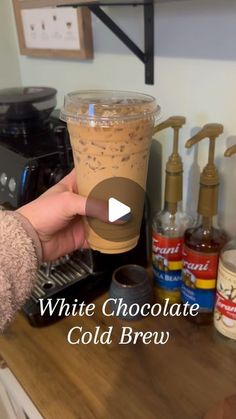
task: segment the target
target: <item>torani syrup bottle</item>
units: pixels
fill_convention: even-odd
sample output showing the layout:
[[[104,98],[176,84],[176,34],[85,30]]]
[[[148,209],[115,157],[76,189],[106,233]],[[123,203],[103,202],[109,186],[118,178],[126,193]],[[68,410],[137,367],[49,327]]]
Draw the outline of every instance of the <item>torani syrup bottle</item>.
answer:
[[[222,249],[220,256],[217,280],[216,299],[214,313],[214,323],[216,330],[226,337],[236,340],[236,239],[235,239],[228,242]],[[225,151],[225,156],[229,157],[234,154],[236,154],[236,144]]]
[[[161,123],[155,129],[155,133],[172,126],[174,132],[173,151],[166,165],[165,196],[165,200],[164,209],[155,215],[153,221],[152,244],[152,253],[153,269],[158,300],[164,303],[168,297],[170,303],[177,303],[181,301],[180,294],[182,279],[182,255],[183,235],[186,228],[192,225],[192,218],[187,216],[182,210],[182,182],[183,166],[181,158],[178,152],[179,131],[185,122],[185,118],[180,116],[174,116]]]
[[[183,254],[183,282],[181,292],[182,301],[190,304],[199,303],[199,311],[197,316],[189,319],[199,324],[206,324],[212,321],[215,298],[215,291],[219,254],[227,239],[227,234],[216,226],[214,216],[217,216],[219,177],[218,172],[214,162],[215,140],[223,131],[223,126],[220,124],[207,124],[193,137],[187,141],[185,146],[188,148],[205,138],[209,138],[209,153],[208,162],[203,171],[200,178],[200,185],[198,205],[198,219],[197,226],[186,230],[184,237]]]

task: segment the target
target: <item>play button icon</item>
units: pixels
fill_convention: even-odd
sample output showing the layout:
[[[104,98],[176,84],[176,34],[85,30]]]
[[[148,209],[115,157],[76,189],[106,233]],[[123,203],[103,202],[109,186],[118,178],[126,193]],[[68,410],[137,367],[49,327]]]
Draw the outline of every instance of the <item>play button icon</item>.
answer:
[[[109,222],[114,222],[118,220],[125,221],[126,221],[131,217],[125,217],[130,214],[131,214],[131,208],[118,200],[112,197],[108,199],[108,216]]]
[[[134,239],[138,238],[142,221],[145,196],[145,191],[139,184],[130,179],[123,177],[111,177],[100,182],[91,190],[87,198],[86,211],[86,220],[90,229],[90,237],[95,237],[95,240],[99,241],[99,238],[106,241],[116,243],[125,243]],[[113,246],[108,243],[111,248]],[[118,244],[116,248],[120,248]]]

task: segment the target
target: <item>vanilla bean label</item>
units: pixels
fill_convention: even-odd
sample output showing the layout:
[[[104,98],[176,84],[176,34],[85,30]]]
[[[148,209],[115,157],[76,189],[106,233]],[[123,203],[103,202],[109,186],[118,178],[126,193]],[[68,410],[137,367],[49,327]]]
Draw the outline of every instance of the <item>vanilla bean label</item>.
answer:
[[[217,288],[216,301],[214,315],[214,324],[217,330],[225,336],[236,340],[236,273],[231,271],[224,266],[222,260],[220,260],[218,273],[217,284]]]
[[[160,288],[172,291],[179,290],[181,286],[182,282],[182,254],[183,238],[181,237],[175,238],[163,236],[153,231],[152,240],[152,257],[154,278],[157,286]]]

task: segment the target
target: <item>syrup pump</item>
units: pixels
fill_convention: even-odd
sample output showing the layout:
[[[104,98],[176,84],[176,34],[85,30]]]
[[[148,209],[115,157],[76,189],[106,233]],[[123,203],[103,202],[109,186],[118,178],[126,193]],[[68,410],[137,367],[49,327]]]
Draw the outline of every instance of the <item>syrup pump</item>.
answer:
[[[230,157],[234,154],[236,154],[236,144],[232,146],[227,149],[224,154],[225,157]]]
[[[153,249],[152,253],[153,269],[158,299],[163,303],[168,298],[170,303],[180,302],[180,291],[182,280],[182,252],[183,236],[185,229],[192,224],[192,219],[185,214],[182,209],[182,195],[183,173],[183,165],[181,157],[178,152],[179,136],[179,132],[186,121],[185,117],[181,116],[173,116],[155,127],[156,133],[170,127],[174,130],[173,143],[173,150],[167,162],[166,168],[164,208],[154,216],[153,223],[153,231],[152,235]]]
[[[215,291],[219,254],[227,239],[226,233],[213,224],[213,217],[217,215],[218,205],[219,173],[214,163],[215,149],[215,141],[223,133],[223,127],[221,124],[213,123],[206,125],[195,135],[186,142],[186,148],[189,148],[198,143],[205,138],[209,139],[208,161],[201,174],[198,205],[198,219],[197,226],[186,230],[184,237],[183,256],[183,283],[181,291],[181,298],[183,302],[187,302],[191,305],[195,304],[199,304],[198,315],[190,319],[200,324],[209,323],[212,319],[215,297]]]

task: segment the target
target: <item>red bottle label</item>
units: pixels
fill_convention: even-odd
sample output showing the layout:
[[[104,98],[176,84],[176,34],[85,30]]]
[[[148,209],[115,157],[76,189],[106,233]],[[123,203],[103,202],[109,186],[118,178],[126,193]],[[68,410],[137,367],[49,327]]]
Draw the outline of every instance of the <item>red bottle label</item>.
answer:
[[[235,301],[230,300],[226,298],[217,291],[216,296],[216,302],[215,309],[220,313],[230,319],[235,320],[236,320],[236,305]]]
[[[158,286],[162,288],[175,290],[180,289],[182,281],[182,277],[181,273],[182,269],[182,255],[183,237],[171,238],[163,236],[153,231],[152,250],[153,250],[152,255],[154,275]]]
[[[204,253],[195,251],[191,249],[184,245],[183,250],[183,268],[186,274],[190,274],[193,282],[194,282],[197,288],[215,288],[216,278],[217,274],[218,260],[219,256],[218,253]],[[198,279],[207,281],[204,287],[204,281],[200,287],[196,281]],[[209,285],[212,284],[212,287]]]
[[[195,303],[199,304],[200,308],[207,311],[212,310],[214,306],[215,292],[216,281],[219,253],[204,253],[195,251],[184,245],[183,250],[183,275],[182,298],[184,302],[188,302],[191,304]]]

